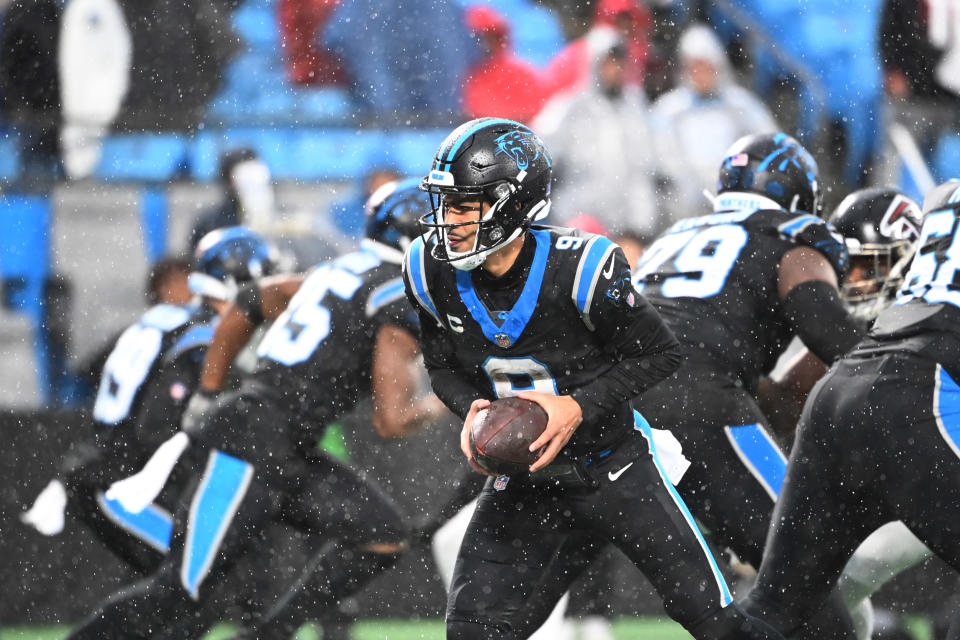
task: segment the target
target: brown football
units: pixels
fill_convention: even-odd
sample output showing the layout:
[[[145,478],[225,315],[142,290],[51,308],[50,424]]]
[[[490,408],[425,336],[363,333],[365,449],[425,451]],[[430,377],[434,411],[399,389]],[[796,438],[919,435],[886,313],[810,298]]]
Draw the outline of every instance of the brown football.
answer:
[[[470,435],[470,445],[474,458],[480,466],[493,473],[508,475],[527,471],[529,466],[539,458],[544,448],[531,452],[528,447],[545,431],[548,420],[547,414],[537,403],[519,398],[510,397],[493,401],[488,407],[477,414],[471,426]]]

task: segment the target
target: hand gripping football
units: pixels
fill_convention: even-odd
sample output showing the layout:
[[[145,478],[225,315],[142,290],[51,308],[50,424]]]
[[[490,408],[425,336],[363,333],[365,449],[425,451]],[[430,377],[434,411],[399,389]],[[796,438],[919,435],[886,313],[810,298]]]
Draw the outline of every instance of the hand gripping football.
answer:
[[[532,452],[528,448],[545,430],[548,420],[547,414],[537,403],[519,398],[504,398],[492,402],[489,407],[478,412],[471,426],[470,435],[470,448],[476,462],[485,469],[496,474],[508,475],[527,471],[529,466],[539,458],[545,447]]]

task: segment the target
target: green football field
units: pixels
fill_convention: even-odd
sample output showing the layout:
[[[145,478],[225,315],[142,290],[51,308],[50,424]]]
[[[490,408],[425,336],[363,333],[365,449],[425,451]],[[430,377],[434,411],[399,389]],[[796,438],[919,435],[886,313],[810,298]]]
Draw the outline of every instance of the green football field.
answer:
[[[441,620],[402,621],[398,620],[366,620],[356,624],[353,629],[353,640],[444,640],[444,626]],[[614,623],[614,634],[617,640],[647,639],[652,640],[691,640],[691,636],[672,621],[654,618],[621,618]],[[68,631],[66,626],[48,627],[11,627],[0,629],[0,640],[59,640],[65,637]],[[916,640],[933,640],[929,627],[922,619],[915,618],[910,621],[909,629]],[[230,636],[233,627],[222,624],[209,633],[204,640],[221,640]],[[299,640],[321,640],[322,636],[318,629],[306,626],[297,636]]]

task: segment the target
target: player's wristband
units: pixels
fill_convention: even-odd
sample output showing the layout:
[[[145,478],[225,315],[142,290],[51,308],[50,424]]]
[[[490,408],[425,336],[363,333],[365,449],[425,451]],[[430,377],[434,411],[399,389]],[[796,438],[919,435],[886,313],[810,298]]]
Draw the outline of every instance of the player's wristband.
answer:
[[[259,286],[254,280],[241,286],[235,298],[235,303],[238,309],[255,325],[261,324],[265,320],[262,309],[262,298]]]

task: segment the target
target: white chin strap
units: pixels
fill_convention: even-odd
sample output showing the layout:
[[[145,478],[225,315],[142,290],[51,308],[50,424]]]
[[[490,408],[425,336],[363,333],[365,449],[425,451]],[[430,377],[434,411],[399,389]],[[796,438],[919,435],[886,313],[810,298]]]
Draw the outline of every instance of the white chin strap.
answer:
[[[444,230],[443,239],[447,253],[451,257],[450,264],[459,270],[470,271],[481,265],[491,253],[503,247],[519,237],[523,230],[517,227],[511,234],[501,241],[490,247],[479,244],[479,229],[475,236],[473,249],[466,252],[453,252],[446,242],[446,230]],[[551,201],[545,198],[532,207],[526,218],[532,221],[537,221],[546,217],[550,210]],[[483,219],[485,221],[490,220],[498,207],[493,207]]]

